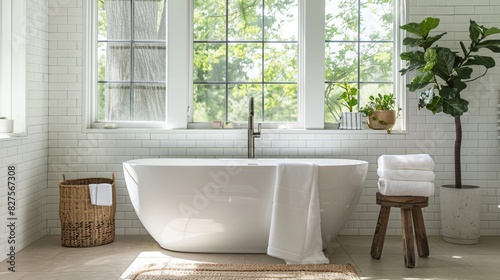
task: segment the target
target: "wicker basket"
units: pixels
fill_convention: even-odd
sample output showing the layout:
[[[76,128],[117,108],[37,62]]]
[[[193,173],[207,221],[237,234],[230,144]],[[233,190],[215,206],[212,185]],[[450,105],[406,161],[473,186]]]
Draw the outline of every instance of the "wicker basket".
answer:
[[[89,247],[102,245],[110,243],[114,241],[115,233],[115,215],[116,205],[115,176],[113,172],[111,179],[107,178],[88,178],[67,180],[63,174],[63,180],[59,185],[60,196],[59,215],[61,223],[61,245],[69,247]],[[112,206],[99,206],[90,204],[89,184],[98,184],[101,183],[109,183],[112,187]]]

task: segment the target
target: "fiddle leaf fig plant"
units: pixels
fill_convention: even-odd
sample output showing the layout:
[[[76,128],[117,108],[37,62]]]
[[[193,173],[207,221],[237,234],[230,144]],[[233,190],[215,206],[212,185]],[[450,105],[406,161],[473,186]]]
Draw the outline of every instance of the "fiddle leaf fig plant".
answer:
[[[454,117],[456,133],[454,161],[455,167],[455,188],[462,188],[460,155],[462,137],[461,116],[468,111],[469,102],[462,96],[462,92],[466,89],[468,84],[486,75],[487,71],[495,66],[495,61],[492,57],[484,55],[484,49],[489,50],[494,53],[500,53],[500,40],[487,38],[493,35],[500,33],[500,29],[495,27],[487,28],[470,19],[469,36],[470,41],[467,46],[463,41],[459,42],[459,52],[436,44],[447,32],[431,36],[430,32],[439,26],[440,18],[427,17],[421,23],[409,23],[399,27],[415,36],[404,38],[403,45],[418,48],[400,54],[400,58],[406,62],[406,67],[400,70],[401,75],[416,71],[416,75],[407,86],[410,92],[419,92],[419,109],[426,108],[434,114],[442,112]],[[481,71],[478,75],[472,76],[475,69]]]

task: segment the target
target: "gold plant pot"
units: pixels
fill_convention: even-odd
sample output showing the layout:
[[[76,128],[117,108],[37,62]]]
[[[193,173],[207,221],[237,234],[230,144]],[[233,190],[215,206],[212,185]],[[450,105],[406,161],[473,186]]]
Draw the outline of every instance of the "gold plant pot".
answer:
[[[377,110],[371,115],[366,117],[366,121],[369,128],[376,130],[390,130],[395,125],[396,121],[396,111],[394,110]]]

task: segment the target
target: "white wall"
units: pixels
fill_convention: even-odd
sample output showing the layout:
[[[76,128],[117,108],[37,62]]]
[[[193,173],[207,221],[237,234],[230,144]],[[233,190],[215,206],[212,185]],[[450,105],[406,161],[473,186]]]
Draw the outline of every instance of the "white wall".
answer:
[[[8,244],[9,237],[14,236],[16,252],[43,236],[47,234],[46,219],[46,197],[48,169],[48,89],[49,85],[48,68],[49,43],[48,16],[48,6],[46,0],[27,0],[27,26],[26,37],[27,45],[26,49],[27,71],[26,79],[27,113],[27,128],[28,136],[9,140],[4,139],[0,140],[0,261],[6,259],[8,250],[12,244]],[[17,165],[16,208],[16,231],[13,236],[7,227],[8,209],[7,169],[8,165]]]

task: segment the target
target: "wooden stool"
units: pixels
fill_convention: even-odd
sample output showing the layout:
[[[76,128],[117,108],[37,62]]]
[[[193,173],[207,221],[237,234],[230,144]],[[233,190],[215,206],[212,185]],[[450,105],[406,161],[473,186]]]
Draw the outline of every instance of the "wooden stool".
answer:
[[[381,206],[371,248],[371,257],[375,259],[380,259],[384,243],[389,217],[391,207],[397,207],[401,208],[401,216],[404,260],[405,267],[412,268],[415,266],[415,256],[412,226],[412,215],[413,217],[413,224],[415,228],[415,235],[419,257],[429,257],[429,249],[422,212],[421,208],[428,206],[428,197],[416,196],[385,196],[378,192],[376,194],[376,203]]]

